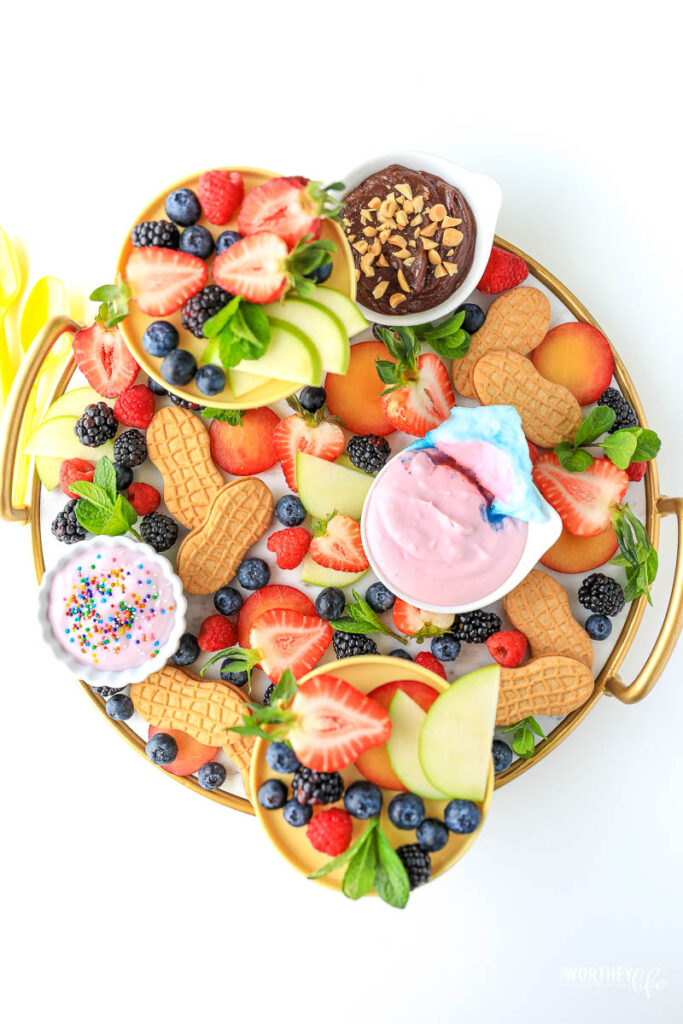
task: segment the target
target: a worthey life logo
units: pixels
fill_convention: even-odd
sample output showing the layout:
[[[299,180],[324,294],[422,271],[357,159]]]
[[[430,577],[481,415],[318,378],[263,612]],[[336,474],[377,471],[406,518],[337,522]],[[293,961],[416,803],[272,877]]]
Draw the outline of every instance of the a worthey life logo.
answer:
[[[626,989],[650,999],[667,984],[662,975],[662,968],[658,966],[594,965],[562,966],[560,979],[562,987],[573,987],[619,989]]]

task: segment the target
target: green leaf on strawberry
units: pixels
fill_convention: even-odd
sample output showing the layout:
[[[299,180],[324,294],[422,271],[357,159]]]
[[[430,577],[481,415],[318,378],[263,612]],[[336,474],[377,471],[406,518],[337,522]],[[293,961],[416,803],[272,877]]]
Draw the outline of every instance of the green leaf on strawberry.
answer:
[[[96,320],[108,328],[112,328],[126,318],[129,312],[129,305],[132,294],[130,287],[117,275],[116,283],[99,287],[91,293],[90,300],[101,303]]]

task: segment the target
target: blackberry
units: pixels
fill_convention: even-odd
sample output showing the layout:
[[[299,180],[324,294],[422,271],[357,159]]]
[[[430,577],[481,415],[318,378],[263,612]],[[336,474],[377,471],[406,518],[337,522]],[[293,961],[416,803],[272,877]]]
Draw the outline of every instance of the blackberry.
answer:
[[[197,403],[181,398],[173,393],[169,393],[169,398],[172,403],[173,404],[179,407],[187,409],[191,411],[203,411],[206,407]]]
[[[342,776],[337,772],[328,773],[315,771],[302,765],[296,771],[293,777],[292,784],[293,795],[300,804],[310,805],[334,803],[340,799],[344,790],[344,782]]]
[[[219,312],[231,300],[232,296],[217,285],[209,285],[201,289],[196,295],[186,301],[182,307],[181,319],[182,327],[200,338],[204,338],[203,327],[204,323]]]
[[[177,523],[172,518],[156,512],[152,512],[141,519],[140,532],[143,542],[150,544],[158,552],[162,552],[171,548],[177,539],[178,531]]]
[[[617,389],[609,387],[600,396],[597,401],[597,405],[610,407],[615,413],[615,420],[608,432],[610,434],[620,429],[637,426],[638,422],[636,414],[633,408],[626,400]]]
[[[368,434],[351,438],[348,444],[347,449],[350,460],[359,469],[370,474],[376,473],[383,468],[391,453],[389,444],[385,438],[377,435]]]
[[[180,235],[176,225],[167,220],[141,222],[134,227],[131,234],[132,244],[137,247],[145,247],[149,246],[166,248],[178,250]]]
[[[501,621],[497,614],[476,610],[471,612],[456,615],[451,633],[458,642],[481,644],[501,629]]]
[[[130,429],[121,434],[114,442],[114,459],[119,465],[130,468],[140,465],[147,460],[147,447],[144,435],[138,429]]]
[[[122,691],[124,687],[115,688],[107,686],[96,686],[92,688],[92,692],[105,698],[107,698],[117,693]]]
[[[337,658],[344,658],[359,655],[365,655],[376,654],[378,650],[376,642],[369,635],[345,633],[337,630],[333,635],[333,646]]]
[[[111,407],[104,402],[88,405],[74,427],[74,431],[81,443],[89,447],[99,447],[114,437],[118,428],[118,424]]]
[[[624,607],[625,601],[623,589],[617,581],[602,573],[594,573],[583,580],[578,591],[578,602],[591,612],[607,616],[617,615]]]
[[[417,844],[408,844],[397,848],[395,852],[405,867],[411,890],[430,881],[432,868],[429,853]]]
[[[272,695],[275,689],[275,683],[270,683],[266,689],[262,698],[261,703],[265,706],[270,706],[271,700]]]
[[[75,507],[78,499],[71,499],[64,507],[51,524],[51,531],[53,535],[59,541],[70,545],[85,539],[87,532],[81,525],[76,518]]]

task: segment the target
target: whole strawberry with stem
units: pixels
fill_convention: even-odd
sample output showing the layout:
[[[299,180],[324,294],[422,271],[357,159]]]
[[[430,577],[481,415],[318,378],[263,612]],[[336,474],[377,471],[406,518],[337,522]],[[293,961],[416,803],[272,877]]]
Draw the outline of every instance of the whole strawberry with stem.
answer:
[[[421,342],[413,330],[407,327],[401,327],[393,331],[378,327],[377,332],[395,361],[376,359],[376,366],[379,377],[387,386],[381,397],[384,415],[397,429],[414,436],[421,437],[447,419],[455,402],[448,371],[441,359],[433,353],[420,354]]]
[[[345,439],[342,429],[338,424],[326,419],[324,405],[312,413],[306,410],[296,396],[291,396],[286,400],[295,413],[281,420],[274,429],[272,436],[273,445],[288,485],[292,491],[297,492],[296,465],[297,452],[302,451],[328,461],[334,461],[345,448]]]

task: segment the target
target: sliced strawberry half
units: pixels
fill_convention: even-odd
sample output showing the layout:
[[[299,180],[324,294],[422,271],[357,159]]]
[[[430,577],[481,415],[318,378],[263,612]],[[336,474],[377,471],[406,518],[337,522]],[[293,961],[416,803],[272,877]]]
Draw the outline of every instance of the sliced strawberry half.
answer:
[[[159,247],[140,247],[131,254],[126,265],[124,277],[131,289],[132,297],[144,313],[151,316],[166,316],[180,309],[183,303],[200,291],[207,282],[208,270],[204,261],[187,253]]]
[[[295,677],[303,676],[316,665],[331,642],[333,633],[331,626],[316,615],[306,615],[286,609],[276,608],[265,612],[253,621],[249,633],[249,647],[257,653],[263,671],[276,684],[285,670],[289,668]]]
[[[369,567],[369,562],[363,548],[359,523],[350,516],[337,514],[331,517],[324,526],[324,531],[315,537],[311,542],[309,550],[313,560],[323,567],[350,572],[361,572]]]
[[[431,635],[446,630],[453,624],[454,617],[452,613],[440,613],[424,610],[410,604],[397,597],[393,608],[392,619],[395,627],[406,636]]]
[[[244,236],[264,231],[275,232],[292,249],[305,235],[316,239],[320,237],[322,225],[321,215],[334,213],[339,205],[318,182],[312,182],[305,178],[296,176],[274,178],[251,190],[243,202],[238,219],[238,229]]]
[[[294,414],[281,420],[273,432],[273,442],[287,483],[290,489],[297,493],[296,468],[296,456],[298,451],[309,453],[327,461],[334,461],[345,448],[345,439],[342,429],[338,424],[325,420],[318,422],[299,414]]]
[[[249,301],[260,304],[273,302],[281,298],[290,287],[295,287],[303,298],[314,291],[314,285],[306,276],[325,262],[329,262],[329,253],[336,250],[333,244],[327,241],[301,243],[289,253],[287,244],[276,232],[263,230],[243,238],[218,255],[214,261],[212,270],[214,279],[219,285],[231,293],[241,295]]]
[[[284,585],[268,585],[250,595],[240,609],[237,622],[239,645],[243,648],[248,648],[250,644],[249,636],[253,622],[261,615],[272,609],[285,609],[294,611],[306,616],[312,616],[316,615],[314,605],[306,595],[292,586]]]
[[[558,512],[566,529],[575,536],[586,537],[596,536],[612,526],[612,510],[625,496],[629,482],[627,474],[605,458],[596,458],[586,471],[572,473],[562,467],[554,453],[543,453],[536,458],[532,472],[534,482],[545,498]]]
[[[288,736],[298,757],[304,765],[318,771],[329,772],[341,769],[355,762],[356,758],[365,751],[385,743],[391,734],[391,722],[388,712],[371,698],[361,693],[344,680],[330,674],[322,674],[299,685],[291,707],[296,720]]]
[[[411,435],[423,437],[427,431],[434,428],[448,418],[455,401],[448,372],[443,362],[435,354],[429,353],[420,357],[417,363],[417,380],[408,380],[405,385],[383,397],[382,402],[384,414],[395,428]]]
[[[72,343],[73,353],[79,368],[92,388],[105,398],[115,398],[127,390],[133,384],[140,368],[129,350],[119,328],[108,329],[101,323],[96,321],[93,325],[77,332]]]

